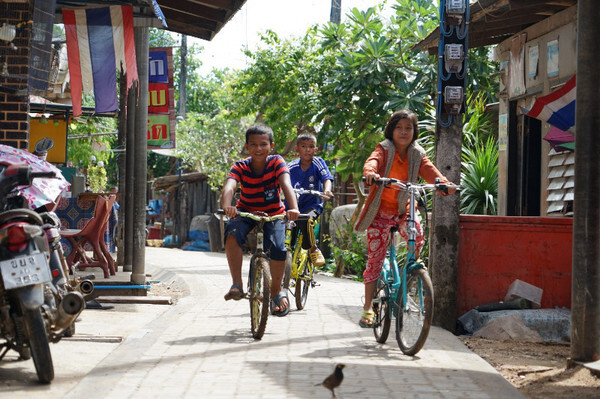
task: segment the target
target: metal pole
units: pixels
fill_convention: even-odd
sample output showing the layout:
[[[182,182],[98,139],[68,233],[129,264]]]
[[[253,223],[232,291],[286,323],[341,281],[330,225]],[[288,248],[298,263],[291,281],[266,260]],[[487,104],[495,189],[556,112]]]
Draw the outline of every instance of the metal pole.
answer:
[[[133,257],[131,282],[135,284],[144,284],[145,280],[146,208],[147,162],[148,103],[148,81],[149,67],[148,63],[149,49],[149,31],[147,27],[135,28],[135,42],[139,83],[139,95],[135,117],[135,145],[134,150],[135,156],[133,173],[134,177],[134,192],[133,205],[134,209],[133,238]]]
[[[571,360],[589,362],[600,359],[600,188],[600,138],[597,131],[600,124],[600,108],[597,103],[600,96],[600,54],[597,48],[597,41],[600,36],[600,11],[596,0],[579,0],[578,5],[577,58],[575,179],[574,200],[572,277],[571,335]]]

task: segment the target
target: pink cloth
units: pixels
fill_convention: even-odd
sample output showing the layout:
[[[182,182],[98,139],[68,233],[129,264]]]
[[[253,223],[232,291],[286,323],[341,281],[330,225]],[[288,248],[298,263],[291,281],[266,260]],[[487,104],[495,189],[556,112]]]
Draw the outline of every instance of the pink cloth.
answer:
[[[408,239],[407,230],[408,224],[406,220],[407,213],[401,216],[379,213],[375,218],[367,230],[368,248],[368,261],[363,276],[365,284],[375,281],[379,278],[385,257],[386,257],[387,248],[390,238],[390,227],[394,225],[399,225],[399,234],[406,240]],[[421,225],[418,220],[415,223],[417,234],[415,245],[417,258],[424,244],[424,237]]]

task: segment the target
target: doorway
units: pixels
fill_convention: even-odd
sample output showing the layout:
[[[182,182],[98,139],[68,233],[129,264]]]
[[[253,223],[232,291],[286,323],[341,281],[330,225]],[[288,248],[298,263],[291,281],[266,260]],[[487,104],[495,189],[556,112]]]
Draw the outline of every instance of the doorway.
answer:
[[[510,118],[508,126],[508,149],[509,153],[508,170],[507,211],[507,216],[540,216],[541,206],[541,150],[542,146],[541,127],[541,121],[524,115],[517,115],[517,102],[513,100],[510,104]]]

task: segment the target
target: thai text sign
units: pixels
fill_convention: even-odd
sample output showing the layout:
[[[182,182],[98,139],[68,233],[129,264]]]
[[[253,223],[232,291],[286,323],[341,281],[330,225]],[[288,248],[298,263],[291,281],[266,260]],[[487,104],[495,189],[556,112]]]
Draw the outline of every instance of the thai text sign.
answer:
[[[148,145],[148,149],[169,148],[175,148],[175,112],[174,101],[172,48],[168,47],[161,48],[149,48],[149,55],[148,129],[147,135]]]

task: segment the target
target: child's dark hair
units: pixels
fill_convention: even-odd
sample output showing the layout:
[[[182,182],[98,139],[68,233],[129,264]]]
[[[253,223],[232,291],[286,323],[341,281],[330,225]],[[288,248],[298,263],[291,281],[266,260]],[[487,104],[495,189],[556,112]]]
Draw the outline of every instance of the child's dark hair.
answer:
[[[317,140],[316,136],[310,133],[303,133],[299,135],[298,134],[296,141],[297,145],[298,144],[302,141],[312,141],[316,144],[315,145],[317,144]]]
[[[419,132],[418,125],[418,118],[416,114],[412,110],[408,109],[403,109],[395,112],[391,115],[387,123],[384,134],[386,138],[393,141],[393,132],[398,122],[402,119],[408,119],[412,122],[413,128],[413,137],[411,143],[417,140]]]
[[[257,123],[252,125],[247,129],[246,134],[246,143],[248,143],[248,140],[251,135],[268,135],[270,143],[273,143],[274,138],[274,134],[272,129],[268,126],[265,124],[259,123]]]

